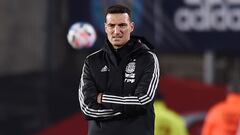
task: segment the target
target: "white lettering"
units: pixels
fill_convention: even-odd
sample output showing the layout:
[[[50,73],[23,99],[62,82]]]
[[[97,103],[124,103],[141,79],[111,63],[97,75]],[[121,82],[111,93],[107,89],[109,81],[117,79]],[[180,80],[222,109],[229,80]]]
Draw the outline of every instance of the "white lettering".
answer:
[[[129,73],[131,74],[125,73],[125,77],[128,78],[135,78],[135,73]]]
[[[232,27],[229,28],[234,31],[240,31],[240,10],[236,9],[234,9],[230,11],[229,18],[231,19],[228,19],[228,25]]]
[[[178,29],[182,31],[209,31],[213,30],[218,31],[225,31],[229,30],[236,31],[240,31],[240,8],[235,6],[230,6],[226,4],[234,4],[233,0],[228,0],[227,2],[229,3],[224,3],[223,0],[204,0],[206,1],[200,0],[185,0],[186,4],[193,5],[197,8],[191,8],[183,7],[178,9],[175,14],[174,18],[174,22],[177,28]],[[198,4],[198,7],[196,7],[196,4]],[[240,1],[239,3],[236,4],[240,4]]]
[[[135,79],[125,79],[124,81],[128,83],[128,82],[133,83],[135,82]]]

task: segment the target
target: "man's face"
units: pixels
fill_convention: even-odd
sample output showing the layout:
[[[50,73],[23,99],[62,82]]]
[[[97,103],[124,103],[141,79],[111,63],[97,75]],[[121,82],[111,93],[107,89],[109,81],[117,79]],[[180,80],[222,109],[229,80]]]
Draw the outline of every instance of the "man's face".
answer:
[[[106,18],[105,27],[105,31],[107,35],[107,37],[110,42],[113,46],[115,48],[119,48],[121,47],[128,42],[129,39],[130,41],[130,35],[134,28],[133,22],[130,22],[130,19],[127,13],[118,13],[116,14],[107,14]]]

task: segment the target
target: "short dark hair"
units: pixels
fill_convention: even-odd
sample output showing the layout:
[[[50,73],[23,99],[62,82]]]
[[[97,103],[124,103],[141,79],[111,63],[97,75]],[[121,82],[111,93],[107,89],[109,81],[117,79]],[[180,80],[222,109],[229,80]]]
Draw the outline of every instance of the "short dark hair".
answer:
[[[106,23],[106,18],[107,14],[112,14],[123,13],[127,13],[129,17],[130,21],[132,16],[131,13],[131,11],[128,7],[123,5],[117,4],[118,5],[114,5],[107,8],[105,15],[105,21]]]

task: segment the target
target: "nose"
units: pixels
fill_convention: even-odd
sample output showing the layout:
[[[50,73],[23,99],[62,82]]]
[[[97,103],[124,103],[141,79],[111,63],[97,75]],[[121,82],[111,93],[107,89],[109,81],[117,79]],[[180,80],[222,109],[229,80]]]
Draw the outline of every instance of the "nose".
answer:
[[[114,34],[119,34],[120,32],[120,28],[121,27],[117,26],[115,27],[114,28]]]

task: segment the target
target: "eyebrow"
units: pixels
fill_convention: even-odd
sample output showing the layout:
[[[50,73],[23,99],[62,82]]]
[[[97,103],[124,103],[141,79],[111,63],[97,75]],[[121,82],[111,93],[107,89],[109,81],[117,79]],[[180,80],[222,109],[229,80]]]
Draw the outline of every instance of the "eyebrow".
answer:
[[[126,26],[128,24],[126,23],[121,23],[117,24],[109,23],[106,25],[113,26],[117,25],[120,26]]]

